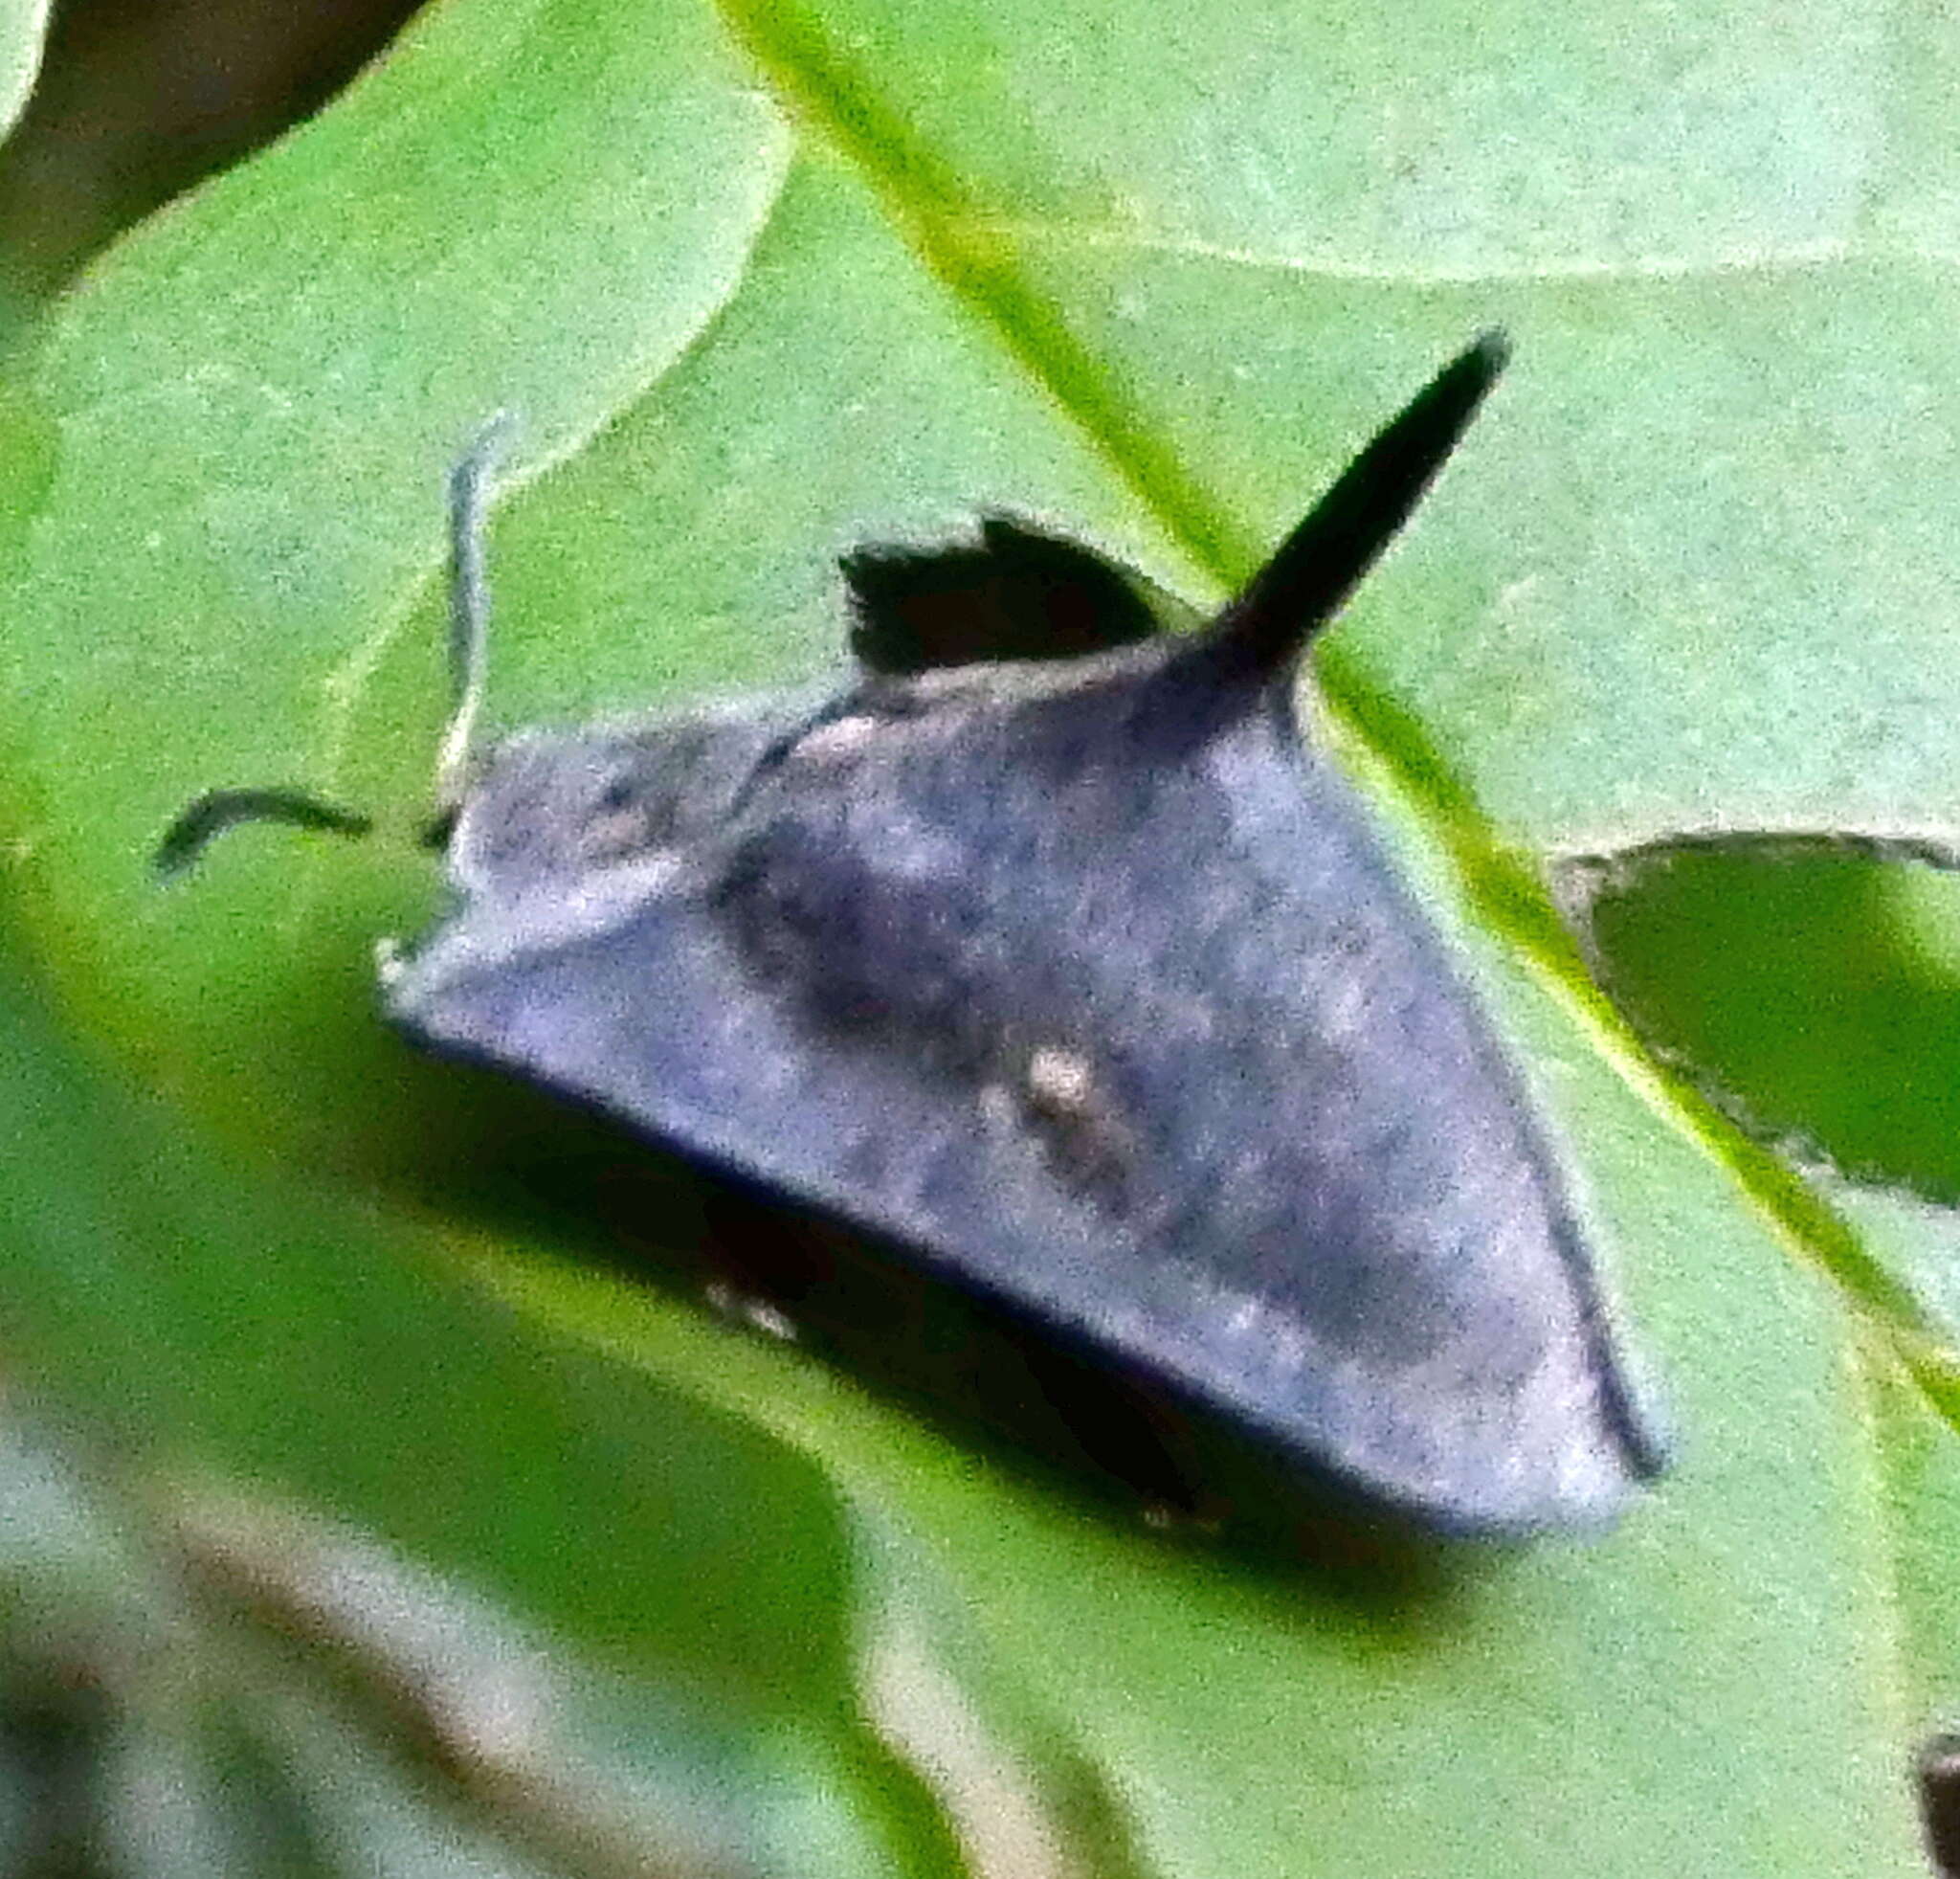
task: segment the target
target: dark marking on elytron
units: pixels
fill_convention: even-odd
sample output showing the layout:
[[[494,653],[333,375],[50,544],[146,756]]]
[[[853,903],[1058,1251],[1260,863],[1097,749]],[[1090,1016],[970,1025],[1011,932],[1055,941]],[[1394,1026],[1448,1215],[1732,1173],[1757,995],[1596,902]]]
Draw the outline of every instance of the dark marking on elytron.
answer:
[[[918,1271],[1198,1410],[1303,1479],[1440,1531],[1504,1532],[1603,1521],[1663,1460],[1630,1384],[1568,1176],[1503,1046],[1341,776],[1303,733],[1293,698],[1302,652],[1408,518],[1501,369],[1503,345],[1486,336],[1452,363],[1368,446],[1237,598],[1199,633],[1157,632],[1147,588],[1080,548],[996,516],[974,544],[936,552],[862,551],[846,561],[860,672],[827,702],[765,699],[625,725],[522,733],[480,754],[451,750],[450,916],[385,971],[386,1011],[413,1038],[591,1105],[651,1139],[899,1247]],[[466,719],[481,669],[480,452],[455,481]]]

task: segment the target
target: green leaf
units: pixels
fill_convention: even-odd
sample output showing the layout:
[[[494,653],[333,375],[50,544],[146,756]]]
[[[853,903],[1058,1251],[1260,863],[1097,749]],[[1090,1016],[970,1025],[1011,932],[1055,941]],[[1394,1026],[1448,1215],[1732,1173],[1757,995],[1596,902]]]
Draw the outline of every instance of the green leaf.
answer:
[[[1565,896],[1582,926],[1603,981],[1652,1048],[1679,1063],[1754,1130],[1853,1176],[1901,1185],[1950,1204],[1960,1197],[1960,882],[1948,865],[1824,838],[1732,837],[1714,841],[1665,842],[1564,869]]]
[[[1934,1311],[1848,1213],[1647,1063],[1593,994],[1536,880],[1537,862],[1685,832],[1792,828],[1949,837],[1960,685],[1942,610],[1960,574],[1946,492],[1960,485],[1949,28],[1856,6],[1792,34],[1780,9],[1407,10],[1391,20],[1251,8],[1184,22],[1121,4],[445,4],[320,119],[127,240],[55,315],[22,391],[55,440],[5,563],[0,737],[24,933],[58,1006],[20,1063],[71,1095],[20,1094],[32,1168],[7,1225],[21,1347],[54,1394],[356,1526],[634,1674],[730,1687],[737,1730],[800,1729],[815,1844],[841,1868],[872,1844],[926,1869],[1246,1875],[1329,1871],[1912,1872],[1921,1860],[1907,1776],[1921,1732],[1952,1721],[1932,1536],[1960,1377]],[[841,638],[834,556],[861,541],[933,537],[1003,507],[1088,540],[1201,604],[1244,575],[1368,431],[1474,329],[1506,324],[1519,363],[1417,526],[1332,636],[1320,668],[1332,737],[1559,1128],[1682,1433],[1678,1470],[1605,1541],[1435,1557],[1389,1585],[1151,1535],[877,1398],[793,1351],[734,1340],[681,1299],[538,1258],[536,1221],[457,1264],[500,1302],[475,1301],[392,1213],[406,1191],[459,1207],[496,1133],[457,1078],[414,1063],[372,1020],[371,943],[426,918],[434,891],[417,835],[444,708],[438,572],[441,474],[490,411],[516,411],[521,439],[495,536],[494,718],[557,720],[832,669]],[[252,830],[166,892],[147,861],[176,810],[209,787],[298,784],[384,816],[372,848]],[[170,1116],[174,1145],[123,1153],[69,1081],[81,1049],[133,1067]],[[657,1242],[693,1235],[671,1196],[647,1225]]]

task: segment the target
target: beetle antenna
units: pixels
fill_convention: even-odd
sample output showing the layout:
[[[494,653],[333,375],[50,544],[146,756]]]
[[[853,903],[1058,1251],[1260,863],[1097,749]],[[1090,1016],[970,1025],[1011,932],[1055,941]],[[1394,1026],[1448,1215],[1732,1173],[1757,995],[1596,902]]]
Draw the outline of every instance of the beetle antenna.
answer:
[[[438,755],[435,783],[438,820],[452,817],[467,791],[475,733],[486,684],[490,597],[484,543],[492,476],[513,424],[509,412],[498,411],[480,429],[452,471],[448,485],[451,572],[449,652],[453,693],[452,711]]]
[[[322,830],[356,838],[369,833],[372,821],[365,815],[341,808],[300,790],[278,787],[251,787],[212,791],[194,800],[178,815],[152,853],[152,866],[157,876],[167,881],[181,875],[194,864],[212,841],[232,828],[252,822],[270,821],[306,830]]]

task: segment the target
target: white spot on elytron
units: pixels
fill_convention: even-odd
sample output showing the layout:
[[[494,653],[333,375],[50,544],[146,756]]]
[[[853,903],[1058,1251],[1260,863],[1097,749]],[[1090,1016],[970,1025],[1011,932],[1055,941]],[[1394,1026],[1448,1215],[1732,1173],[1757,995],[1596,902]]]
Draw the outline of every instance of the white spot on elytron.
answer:
[[[873,716],[858,714],[840,718],[814,729],[805,736],[796,747],[796,754],[828,757],[850,755],[861,750],[876,731],[879,723]]]
[[[1039,1106],[1053,1112],[1081,1114],[1089,1106],[1095,1090],[1089,1063],[1081,1054],[1054,1046],[1041,1046],[1031,1053],[1027,1073],[1027,1086],[1030,1097]]]

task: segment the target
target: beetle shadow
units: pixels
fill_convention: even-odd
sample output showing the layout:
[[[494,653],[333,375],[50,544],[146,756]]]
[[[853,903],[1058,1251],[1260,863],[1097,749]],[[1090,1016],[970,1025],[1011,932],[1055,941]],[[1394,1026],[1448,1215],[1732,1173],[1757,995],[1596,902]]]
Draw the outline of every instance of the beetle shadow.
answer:
[[[1114,1529],[1257,1576],[1286,1600],[1325,1602],[1392,1641],[1430,1632],[1515,1550],[1515,1541],[1441,1536],[1361,1499],[1209,1408],[927,1270],[905,1246],[785,1202],[752,1183],[652,1145],[601,1112],[533,1089],[487,1067],[455,1060],[432,1067],[457,1080],[469,1130],[419,1172],[419,1200],[498,1231],[532,1240],[768,1334],[783,1335],[937,1430],[976,1459]]]

